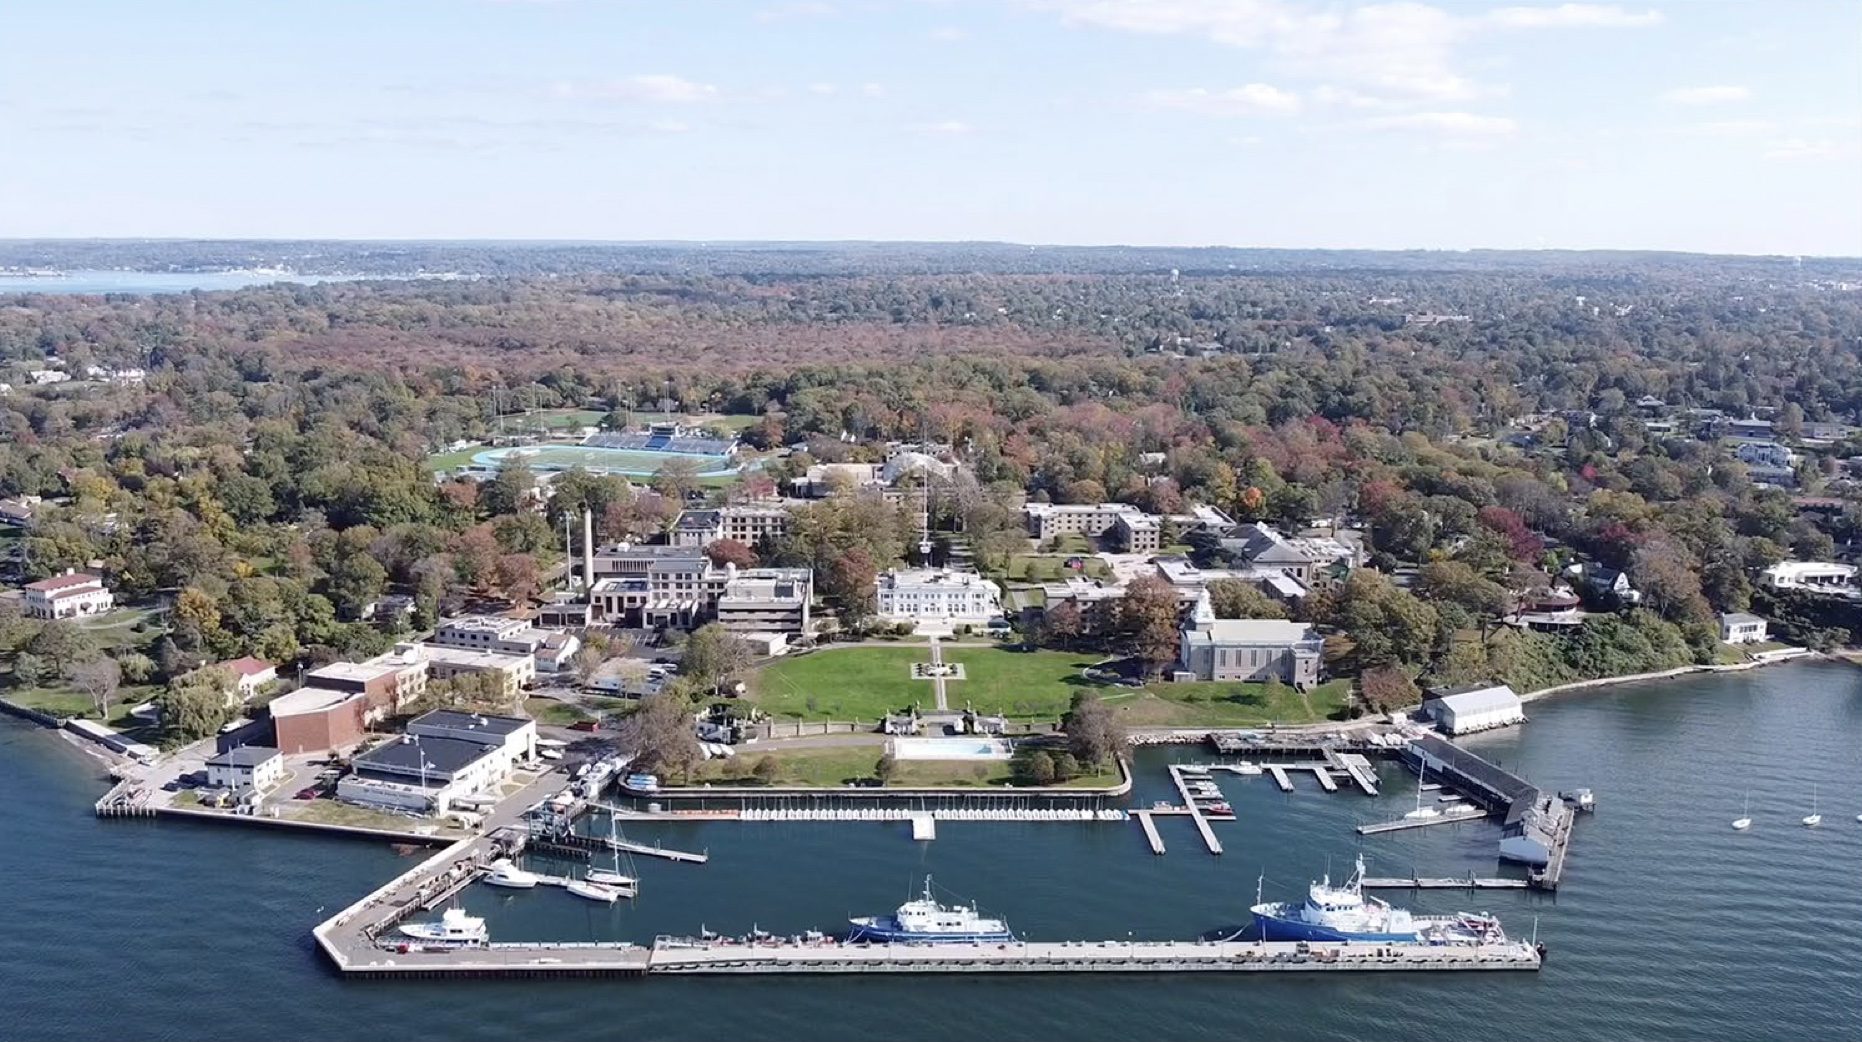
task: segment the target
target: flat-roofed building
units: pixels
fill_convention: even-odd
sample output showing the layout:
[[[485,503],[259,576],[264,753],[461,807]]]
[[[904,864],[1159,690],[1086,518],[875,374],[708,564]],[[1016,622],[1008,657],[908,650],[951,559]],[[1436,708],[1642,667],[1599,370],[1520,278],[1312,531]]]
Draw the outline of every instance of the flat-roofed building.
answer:
[[[1002,616],[1001,591],[996,584],[976,573],[939,569],[896,569],[879,575],[876,580],[876,613],[889,621],[933,626],[987,623]]]
[[[812,595],[812,572],[808,569],[780,568],[760,568],[733,572],[727,579],[716,603],[716,620],[732,632],[740,634],[760,633],[799,636],[809,633]]]
[[[1180,628],[1179,679],[1241,682],[1277,679],[1303,690],[1318,683],[1324,643],[1311,625],[1283,620],[1249,619],[1217,619],[1206,591],[1199,596],[1189,616]]]
[[[534,682],[536,674],[536,659],[532,654],[514,655],[429,644],[420,646],[419,653],[424,656],[429,676],[436,681],[449,681],[465,675],[485,675],[495,678],[499,692],[505,697],[515,698],[522,690]]]
[[[284,778],[285,764],[279,749],[264,746],[244,745],[217,754],[206,761],[209,785],[235,790],[247,789],[262,792],[277,785]]]
[[[437,709],[410,722],[405,734],[357,755],[352,762],[353,771],[338,784],[338,796],[348,801],[422,813],[443,813],[459,798],[493,790],[513,772],[516,763],[535,754],[536,722],[523,718]]]
[[[306,673],[304,685],[342,691],[360,692],[367,696],[365,721],[373,723],[406,706],[425,692],[429,673],[428,663],[415,645],[402,644],[393,651],[360,663],[341,662],[328,664]]]
[[[1862,596],[1862,590],[1858,590],[1856,566],[1832,562],[1784,561],[1773,565],[1760,572],[1760,584],[1774,589],[1799,591],[1853,599]]]
[[[1024,516],[1029,534],[1039,542],[1048,542],[1062,535],[1075,534],[1094,539],[1104,537],[1128,553],[1151,553],[1160,549],[1162,528],[1160,520],[1129,504],[1119,503],[1077,504],[1057,504],[1033,502],[1024,505]]]
[[[789,513],[784,507],[753,505],[729,505],[713,509],[685,511],[681,514],[670,535],[671,545],[701,548],[719,540],[732,540],[753,547],[763,540],[779,538],[788,531]]]
[[[443,620],[429,643],[447,647],[514,655],[532,655],[542,649],[550,635],[549,631],[534,628],[528,621],[501,616],[474,615]]]
[[[44,619],[67,619],[97,615],[110,611],[114,606],[114,596],[99,576],[68,569],[64,574],[27,584],[24,588],[24,610],[29,617]]]
[[[366,731],[365,716],[368,705],[368,695],[360,690],[344,690],[310,685],[276,698],[267,707],[273,721],[275,746],[286,755],[326,752],[354,747],[361,742]]]
[[[1731,644],[1762,643],[1768,640],[1768,623],[1764,618],[1745,612],[1722,613],[1719,617],[1720,638],[1723,642]]]

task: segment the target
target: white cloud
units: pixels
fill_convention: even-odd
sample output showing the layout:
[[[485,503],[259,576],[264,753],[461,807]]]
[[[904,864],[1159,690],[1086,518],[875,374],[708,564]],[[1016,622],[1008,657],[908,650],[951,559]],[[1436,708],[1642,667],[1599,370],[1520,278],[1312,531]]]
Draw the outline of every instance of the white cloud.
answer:
[[[838,88],[835,84],[826,82],[816,82],[808,85],[807,89],[809,93],[821,96],[830,96],[838,93]]]
[[[1477,138],[1507,136],[1517,131],[1517,122],[1511,118],[1455,111],[1430,111],[1378,117],[1368,121],[1367,125],[1375,128],[1420,130],[1459,138]]]
[[[1206,115],[1230,117],[1243,116],[1278,115],[1294,112],[1300,108],[1299,95],[1260,83],[1251,83],[1243,86],[1217,91],[1201,88],[1150,91],[1143,95],[1144,102],[1152,107],[1182,110]]]
[[[1566,3],[1555,6],[1523,6],[1503,8],[1490,12],[1486,20],[1499,27],[1518,29],[1563,28],[1632,28],[1656,25],[1664,21],[1660,10],[1629,11],[1617,5]]]
[[[1729,85],[1715,85],[1673,88],[1660,94],[1660,100],[1667,103],[1685,105],[1711,105],[1747,101],[1751,96],[1751,90],[1745,86]]]
[[[697,82],[673,74],[642,74],[619,80],[600,82],[559,82],[553,88],[558,97],[673,104],[689,104],[715,100],[721,91],[714,85]]]
[[[923,129],[929,133],[947,136],[956,136],[967,135],[973,131],[973,126],[961,120],[949,119],[926,125]]]
[[[1779,161],[1817,160],[1850,157],[1862,154],[1862,142],[1841,140],[1830,138],[1810,138],[1795,137],[1778,140],[1772,143],[1763,154],[1765,159]]]
[[[969,32],[963,28],[951,26],[935,28],[927,35],[932,42],[949,43],[960,42],[969,38]]]
[[[880,98],[886,96],[886,89],[883,84],[875,82],[866,82],[861,85],[860,90],[861,94],[868,98]]]
[[[1057,14],[1065,24],[1141,34],[1196,36],[1219,44],[1265,52],[1279,73],[1330,85],[1336,91],[1353,91],[1364,107],[1387,107],[1469,100],[1501,93],[1493,87],[1476,83],[1456,69],[1456,51],[1480,33],[1516,29],[1647,26],[1661,21],[1660,11],[1632,11],[1614,5],[1570,3],[1557,6],[1515,6],[1467,16],[1417,0],[1396,0],[1340,6],[1282,0],[1022,0],[1027,6]]]

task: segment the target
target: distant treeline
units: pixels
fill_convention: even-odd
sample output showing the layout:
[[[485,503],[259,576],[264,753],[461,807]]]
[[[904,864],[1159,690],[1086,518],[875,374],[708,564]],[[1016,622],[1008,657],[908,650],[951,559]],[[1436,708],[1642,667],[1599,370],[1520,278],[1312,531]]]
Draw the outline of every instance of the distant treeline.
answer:
[[[286,268],[305,274],[405,275],[421,272],[451,272],[480,276],[611,274],[621,273],[760,276],[953,274],[1183,274],[1511,272],[1567,275],[1641,273],[1759,277],[1862,278],[1862,262],[1852,259],[1717,256],[1647,251],[1407,251],[1048,246],[987,242],[725,242],[715,243],[508,241],[98,240],[0,240],[0,268],[115,269],[186,272],[251,268]]]

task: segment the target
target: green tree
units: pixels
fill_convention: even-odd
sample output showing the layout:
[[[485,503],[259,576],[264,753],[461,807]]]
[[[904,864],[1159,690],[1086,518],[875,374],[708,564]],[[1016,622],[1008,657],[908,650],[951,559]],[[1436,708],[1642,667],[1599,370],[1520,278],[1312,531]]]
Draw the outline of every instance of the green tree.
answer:
[[[883,784],[890,782],[897,775],[897,758],[889,751],[881,755],[876,763],[873,771],[874,777]]]
[[[1122,753],[1128,741],[1123,725],[1110,705],[1099,698],[1086,692],[1078,692],[1073,697],[1070,710],[1063,721],[1069,751],[1082,764],[1097,767]]]
[[[1056,769],[1053,757],[1046,750],[1036,750],[1027,756],[1026,767],[1026,776],[1030,783],[1040,786],[1053,785],[1056,779]]]
[[[1218,618],[1227,619],[1284,619],[1288,616],[1284,606],[1270,598],[1252,583],[1233,579],[1220,579],[1207,584],[1212,606]]]
[[[700,627],[687,638],[680,664],[680,674],[714,694],[725,681],[749,665],[752,655],[750,646],[721,624],[713,622]]]
[[[231,671],[222,666],[197,670],[174,679],[154,701],[160,712],[165,740],[174,743],[187,743],[213,735],[231,719],[233,714],[232,694],[235,682]]]
[[[620,747],[635,756],[637,769],[668,775],[676,772],[689,782],[692,769],[703,757],[696,735],[694,718],[688,701],[666,692],[645,696],[637,710],[626,718],[621,728]]]

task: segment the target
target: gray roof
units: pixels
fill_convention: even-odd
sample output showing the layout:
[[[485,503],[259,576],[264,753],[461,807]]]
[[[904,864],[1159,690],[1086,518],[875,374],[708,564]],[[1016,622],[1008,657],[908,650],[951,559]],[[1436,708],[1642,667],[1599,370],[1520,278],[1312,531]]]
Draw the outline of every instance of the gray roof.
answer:
[[[279,756],[279,750],[271,747],[248,745],[236,747],[218,754],[208,760],[206,766],[213,767],[218,766],[255,767]]]
[[[1502,684],[1490,684],[1450,690],[1430,691],[1430,701],[1444,704],[1458,713],[1478,712],[1497,709],[1518,709],[1521,703],[1519,697],[1509,686]]]
[[[1726,625],[1738,625],[1763,624],[1766,620],[1756,615],[1745,612],[1733,612],[1729,613],[1722,613],[1720,617],[1722,623]]]
[[[356,756],[353,761],[356,768],[398,769],[418,773],[422,768],[422,758],[424,754],[427,770],[448,773],[456,772],[490,753],[489,747],[480,743],[459,739],[425,736],[415,741],[394,739]]]
[[[408,727],[424,726],[439,729],[476,732],[507,736],[531,724],[529,719],[508,716],[472,713],[449,709],[437,709],[421,715],[409,722]]]

